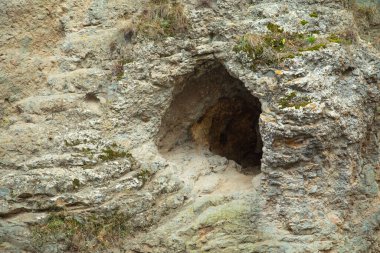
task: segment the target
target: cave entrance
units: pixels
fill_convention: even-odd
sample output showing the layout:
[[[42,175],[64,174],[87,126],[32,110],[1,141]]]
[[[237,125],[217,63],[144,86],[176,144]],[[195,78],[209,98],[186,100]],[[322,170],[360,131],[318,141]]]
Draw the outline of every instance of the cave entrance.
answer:
[[[245,171],[250,170],[255,173],[260,172],[261,159],[262,155],[262,142],[259,130],[259,118],[261,111],[261,105],[258,99],[249,92],[241,81],[231,76],[221,64],[205,64],[189,77],[180,85],[174,89],[173,95],[173,99],[162,120],[160,129],[158,135],[157,144],[160,150],[168,152],[179,146],[190,142],[199,146],[205,147],[215,154],[226,157],[227,159],[232,160],[241,165]]]

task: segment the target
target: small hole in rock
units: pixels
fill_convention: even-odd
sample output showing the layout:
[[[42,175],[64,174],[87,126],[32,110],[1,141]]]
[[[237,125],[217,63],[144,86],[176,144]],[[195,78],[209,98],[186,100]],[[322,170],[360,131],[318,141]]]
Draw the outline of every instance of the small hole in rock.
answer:
[[[91,92],[90,92],[86,94],[84,98],[85,100],[85,101],[89,102],[93,102],[97,103],[101,101],[99,99],[96,94],[97,93]]]
[[[259,118],[261,111],[261,105],[258,99],[249,92],[241,81],[231,76],[221,64],[207,63],[202,66],[184,82],[174,88],[172,101],[161,122],[157,140],[157,145],[162,152],[170,152],[180,146],[189,143],[208,148],[212,153],[223,156],[240,164],[245,172],[259,173],[260,169],[262,153],[262,142],[259,127]]]

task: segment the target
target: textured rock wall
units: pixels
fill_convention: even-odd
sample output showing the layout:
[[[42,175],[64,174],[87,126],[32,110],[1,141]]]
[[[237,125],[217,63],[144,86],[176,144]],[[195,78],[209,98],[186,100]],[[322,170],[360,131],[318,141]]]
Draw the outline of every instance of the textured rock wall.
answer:
[[[123,213],[129,229],[117,244],[104,244],[91,251],[153,252],[380,252],[379,230],[380,224],[379,190],[380,174],[379,155],[380,101],[379,84],[380,62],[379,53],[374,47],[359,37],[351,44],[328,42],[324,47],[299,53],[275,65],[262,64],[253,68],[245,54],[234,50],[240,36],[247,34],[269,34],[268,24],[278,24],[287,33],[311,33],[318,29],[317,39],[350,30],[357,35],[355,20],[351,12],[343,8],[341,1],[215,1],[202,5],[197,1],[184,1],[184,11],[190,25],[186,34],[149,39],[138,31],[136,18],[148,5],[147,1],[91,0],[81,2],[68,0],[57,1],[35,0],[31,1],[11,1],[0,3],[0,45],[1,49],[0,72],[0,252],[69,252],[81,250],[58,238],[37,238],[33,226],[49,221],[52,213],[63,213],[80,220],[91,215],[102,217],[116,210]],[[219,63],[229,74],[260,100],[262,110],[259,125],[263,146],[260,175],[252,175],[235,162],[215,154],[193,141],[181,141],[168,152],[159,149],[160,129],[165,117],[170,117],[170,106],[177,93],[192,77],[206,73],[208,69]],[[308,97],[304,106],[283,106],[282,101]],[[95,241],[103,242],[99,234]]]

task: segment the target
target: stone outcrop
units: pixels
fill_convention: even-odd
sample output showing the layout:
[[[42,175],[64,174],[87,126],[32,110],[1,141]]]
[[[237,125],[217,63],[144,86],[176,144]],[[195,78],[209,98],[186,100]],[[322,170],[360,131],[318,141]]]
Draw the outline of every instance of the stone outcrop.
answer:
[[[227,252],[380,252],[380,141],[380,59],[378,50],[360,36],[356,20],[351,10],[344,7],[343,1],[310,1],[298,0],[276,1],[203,1],[187,0],[180,3],[184,24],[178,33],[166,34],[173,19],[159,23],[163,32],[155,37],[146,36],[139,27],[155,1],[112,0],[60,1],[45,0],[19,1],[12,0],[0,3],[0,174],[0,252]],[[379,23],[374,17],[371,24],[378,27]],[[171,8],[179,8],[175,0]]]

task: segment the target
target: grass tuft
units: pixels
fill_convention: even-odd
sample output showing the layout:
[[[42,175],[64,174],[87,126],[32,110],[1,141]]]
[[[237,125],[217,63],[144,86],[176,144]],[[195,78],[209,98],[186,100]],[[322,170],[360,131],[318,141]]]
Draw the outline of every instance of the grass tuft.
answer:
[[[380,2],[375,0],[363,1],[359,2],[354,0],[344,0],[343,3],[346,8],[353,13],[354,18],[361,38],[371,42],[374,47],[380,50],[380,43],[379,28],[378,30],[380,19]]]
[[[234,48],[234,51],[238,53],[242,52],[248,56],[253,62],[253,67],[260,64],[269,65],[277,65],[286,59],[293,58],[298,55],[300,55],[300,52],[317,50],[326,47],[326,44],[320,43],[313,46],[309,45],[316,43],[317,38],[312,35],[308,35],[299,33],[278,32],[282,29],[274,29],[274,32],[267,34],[261,35],[247,34],[239,38],[237,43]]]
[[[174,36],[186,32],[189,26],[189,22],[184,13],[184,9],[182,4],[175,2],[170,2],[167,0],[150,0],[148,4],[146,9],[144,9],[139,17],[137,28],[138,32],[145,36],[149,38],[156,39],[162,36]]]

